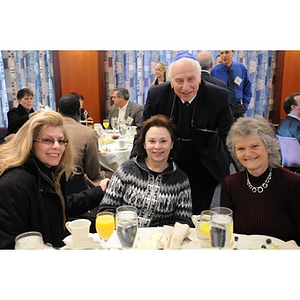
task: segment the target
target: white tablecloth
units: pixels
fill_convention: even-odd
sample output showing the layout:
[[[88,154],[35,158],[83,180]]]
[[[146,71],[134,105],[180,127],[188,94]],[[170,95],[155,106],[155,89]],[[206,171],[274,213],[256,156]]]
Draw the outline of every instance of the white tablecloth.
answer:
[[[125,138],[126,143],[125,145],[125,149],[118,149],[118,140],[114,140],[110,143],[99,146],[99,159],[101,167],[105,170],[109,170],[110,171],[115,172],[117,169],[121,164],[129,159],[133,144],[133,136],[129,136]],[[111,134],[113,133],[109,131],[110,135]]]
[[[262,249],[260,245],[265,245],[270,249],[275,248],[272,245],[277,249],[281,250],[286,249],[300,249],[294,241],[285,242],[276,238],[260,235],[249,235],[235,234],[233,235],[239,239],[234,243],[233,248],[239,250],[255,250]],[[162,227],[151,227],[149,228],[139,228],[135,244],[134,249],[149,249],[158,250],[157,240],[162,234]],[[64,240],[70,243],[61,249],[103,249],[103,243],[97,233],[91,233],[88,241],[77,244],[76,245],[72,244],[71,236],[69,236]],[[199,240],[196,236],[195,228],[191,228],[188,237],[184,240],[180,249],[207,250],[218,250],[215,248],[202,248]],[[111,249],[111,250],[122,249],[120,242],[115,231],[104,247]],[[265,241],[270,237],[273,243],[269,245]]]

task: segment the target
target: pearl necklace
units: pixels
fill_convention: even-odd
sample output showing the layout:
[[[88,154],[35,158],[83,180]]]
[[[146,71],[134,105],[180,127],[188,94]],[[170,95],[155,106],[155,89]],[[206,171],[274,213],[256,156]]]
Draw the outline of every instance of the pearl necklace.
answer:
[[[260,186],[258,187],[254,187],[251,183],[249,179],[248,172],[246,171],[247,180],[247,184],[249,188],[250,188],[253,193],[259,192],[257,193],[263,193],[264,189],[266,189],[268,187],[268,183],[270,182],[272,175],[272,169],[271,167],[269,174],[266,179],[264,183]]]

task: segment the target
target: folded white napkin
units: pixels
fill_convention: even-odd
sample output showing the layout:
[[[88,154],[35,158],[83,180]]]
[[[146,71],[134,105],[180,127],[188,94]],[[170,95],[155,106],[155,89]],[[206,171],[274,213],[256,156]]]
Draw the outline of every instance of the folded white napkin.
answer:
[[[164,249],[180,249],[184,239],[186,238],[189,233],[190,227],[186,224],[182,224],[178,222],[176,222],[174,226],[175,227],[169,226],[167,225],[163,226],[163,231],[166,238],[165,241],[164,245],[158,245],[161,247],[163,246]],[[160,241],[163,242],[163,240]]]

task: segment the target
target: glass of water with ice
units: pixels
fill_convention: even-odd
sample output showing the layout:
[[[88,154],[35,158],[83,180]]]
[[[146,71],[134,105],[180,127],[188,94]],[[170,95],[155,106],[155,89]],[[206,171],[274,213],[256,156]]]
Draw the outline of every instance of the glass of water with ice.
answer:
[[[225,248],[231,248],[233,240],[233,215],[232,210],[226,207],[216,207],[211,210],[215,213],[211,216],[211,227],[210,231],[211,237],[211,243],[212,247],[216,247],[220,249]]]
[[[118,207],[116,211],[116,227],[117,235],[120,241],[123,248],[128,249],[132,248],[134,244],[137,235],[138,225],[138,220],[137,211],[135,207],[130,205],[125,205]]]

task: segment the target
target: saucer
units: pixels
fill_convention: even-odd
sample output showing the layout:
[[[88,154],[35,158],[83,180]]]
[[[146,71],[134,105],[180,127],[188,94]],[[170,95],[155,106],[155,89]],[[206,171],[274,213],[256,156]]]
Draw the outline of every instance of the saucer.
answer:
[[[67,245],[62,248],[65,249],[78,249],[76,250],[85,249],[97,249],[101,248],[101,246],[99,241],[100,240],[94,237],[96,236],[90,233],[88,238],[84,240],[73,240],[72,235],[67,236],[67,237],[62,241]]]

